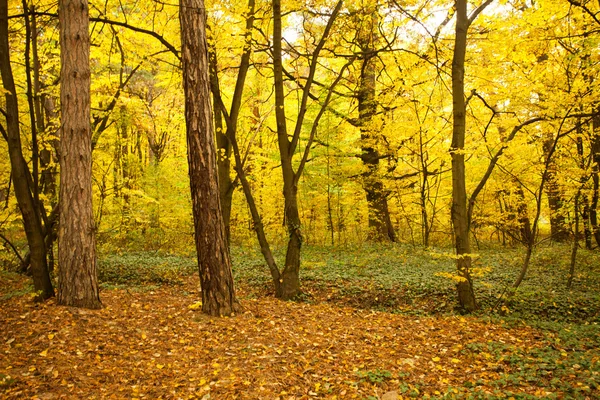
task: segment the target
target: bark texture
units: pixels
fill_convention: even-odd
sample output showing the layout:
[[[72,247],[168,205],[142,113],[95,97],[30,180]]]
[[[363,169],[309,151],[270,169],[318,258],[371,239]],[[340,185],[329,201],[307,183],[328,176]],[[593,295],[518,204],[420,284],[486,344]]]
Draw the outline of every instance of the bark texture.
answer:
[[[9,92],[5,94],[6,110],[6,130],[12,178],[14,185],[14,192],[22,215],[24,227],[30,252],[30,262],[34,286],[39,301],[53,296],[54,292],[48,271],[43,231],[39,212],[36,208],[32,193],[32,187],[33,181],[25,159],[23,155],[20,136],[18,103],[15,85],[10,62],[8,35],[8,0],[0,0],[0,71],[4,89]]]
[[[185,110],[190,181],[193,209],[196,245],[198,256],[199,272],[202,290],[202,309],[204,313],[215,316],[227,316],[239,310],[239,305],[235,293],[225,229],[221,211],[215,149],[210,91],[208,57],[205,21],[206,17],[203,0],[180,0],[180,15],[182,50],[182,60],[185,100]]]
[[[60,189],[59,258],[59,283],[58,304],[96,309],[101,307],[97,278],[96,262],[95,233],[92,204],[92,188],[91,179],[92,157],[90,114],[90,77],[89,54],[90,48],[88,3],[84,0],[59,0],[60,41],[61,47],[61,102],[62,106],[60,152]]]
[[[590,222],[595,240],[597,245],[600,246],[600,230],[598,224],[597,208],[600,195],[600,176],[599,178],[600,170],[600,106],[596,105],[593,112],[597,113],[592,120],[592,135],[591,139],[592,167],[592,178],[593,186],[592,197],[590,205]]]
[[[303,240],[297,198],[297,183],[292,161],[295,145],[289,140],[285,113],[285,105],[282,58],[282,35],[281,4],[280,0],[273,0],[273,60],[277,129],[278,145],[281,158],[281,167],[284,184],[283,191],[285,202],[285,218],[289,236],[284,269],[281,274],[279,291],[276,296],[283,299],[291,299],[300,293],[300,282],[299,277],[301,248]],[[299,110],[302,117],[306,108]]]
[[[375,45],[377,33],[377,9],[368,9],[373,13],[361,19],[362,23],[358,27],[357,41],[361,52],[361,68],[359,88],[357,95],[359,116],[359,124],[361,135],[361,159],[366,169],[363,175],[363,188],[366,193],[368,208],[369,239],[375,241],[389,241],[394,242],[396,238],[389,211],[386,191],[382,180],[379,174],[380,153],[377,149],[377,142],[378,136],[371,126],[373,118],[377,110],[376,95],[376,54]]]
[[[209,49],[209,66],[211,90],[213,94],[214,114],[216,133],[217,157],[217,163],[219,184],[222,213],[226,231],[227,243],[230,244],[230,224],[233,194],[235,189],[235,184],[231,176],[231,168],[232,142],[236,137],[239,117],[246,78],[249,67],[252,50],[251,42],[254,23],[255,1],[249,0],[244,38],[246,43],[241,58],[235,87],[231,105],[228,113],[223,111],[224,105],[221,96],[220,84],[218,74],[218,63],[216,49]],[[223,125],[224,118],[226,123],[226,130]]]
[[[570,238],[570,234],[564,214],[562,192],[561,194],[557,173],[558,167],[553,159],[548,165],[547,174],[546,194],[548,199],[548,204],[550,211],[551,240],[557,242],[563,243],[568,241]],[[554,142],[554,135],[549,134],[543,144],[544,153],[547,159]]]
[[[452,67],[453,126],[453,132],[451,153],[452,163],[452,203],[451,216],[454,232],[458,274],[462,279],[457,285],[458,298],[460,306],[468,312],[474,311],[477,306],[470,273],[471,263],[471,250],[469,232],[469,222],[467,208],[464,149],[466,126],[466,107],[464,93],[464,69],[469,21],[467,14],[467,0],[456,0],[456,18],[455,43]]]

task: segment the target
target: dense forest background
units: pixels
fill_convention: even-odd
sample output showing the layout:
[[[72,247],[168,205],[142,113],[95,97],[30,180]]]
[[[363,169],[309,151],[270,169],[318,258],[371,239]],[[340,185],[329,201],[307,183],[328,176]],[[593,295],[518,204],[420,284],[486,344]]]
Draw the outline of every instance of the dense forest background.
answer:
[[[424,248],[455,245],[452,216],[452,155],[464,154],[469,227],[473,247],[525,245],[527,254],[541,240],[567,243],[579,239],[588,250],[598,246],[599,130],[597,72],[599,60],[597,3],[569,1],[505,1],[466,6],[473,20],[467,35],[464,84],[466,119],[464,148],[456,147],[453,138],[453,64],[456,34],[453,2],[386,2],[365,0],[331,4],[324,2],[283,2],[282,7],[282,73],[285,102],[276,98],[273,71],[272,5],[261,1],[207,3],[209,49],[223,214],[232,245],[256,246],[255,226],[236,168],[241,166],[268,241],[277,246],[286,244],[290,229],[282,195],[286,166],[290,164],[297,190],[297,207],[304,245],[350,246],[369,241],[406,243]],[[187,169],[177,5],[140,2],[90,5],[94,217],[101,254],[146,250],[188,255],[193,249],[193,228]],[[60,62],[56,4],[9,2],[10,48],[19,94],[23,152],[32,172],[35,196],[44,208],[45,222],[51,227],[59,177],[57,166]],[[19,210],[15,199],[5,141],[0,166],[4,262],[26,261]],[[281,160],[276,111],[283,106],[292,144],[288,160]],[[238,160],[227,135],[235,135]]]

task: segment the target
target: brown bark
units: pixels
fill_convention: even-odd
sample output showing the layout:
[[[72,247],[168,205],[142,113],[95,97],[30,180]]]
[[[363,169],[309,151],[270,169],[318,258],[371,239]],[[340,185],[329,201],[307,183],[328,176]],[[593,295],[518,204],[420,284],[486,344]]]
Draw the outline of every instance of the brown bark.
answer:
[[[302,242],[301,224],[297,204],[297,188],[294,184],[295,174],[292,163],[293,152],[291,143],[288,138],[285,110],[285,99],[283,90],[282,39],[281,0],[273,0],[273,59],[277,132],[279,150],[281,158],[281,167],[284,184],[283,192],[285,201],[284,213],[288,231],[289,237],[284,268],[280,278],[281,287],[277,296],[283,299],[290,299],[296,296],[300,291],[299,271],[300,267],[300,253]]]
[[[571,252],[570,265],[568,277],[567,282],[567,287],[569,290],[572,286],[573,279],[575,274],[575,269],[576,265],[579,236],[579,206],[581,194],[581,189],[580,187],[575,196],[574,205],[574,234],[572,248]]]
[[[369,9],[370,14],[361,16],[358,28],[357,43],[360,48],[361,69],[359,87],[357,95],[359,116],[359,124],[361,135],[361,159],[366,170],[363,174],[363,188],[366,193],[368,208],[368,222],[369,230],[368,239],[375,241],[389,241],[394,242],[396,238],[389,211],[386,191],[382,180],[379,174],[380,153],[377,149],[378,136],[371,126],[377,108],[376,97],[376,57],[375,45],[377,33],[377,9]]]
[[[230,244],[230,225],[232,202],[235,184],[231,177],[231,163],[232,145],[229,137],[236,138],[238,120],[246,78],[250,65],[250,57],[252,53],[251,39],[254,24],[255,0],[248,0],[248,10],[244,37],[245,43],[241,58],[231,106],[228,114],[224,111],[225,107],[221,98],[216,49],[212,48],[209,53],[210,84],[213,96],[215,129],[216,127],[217,161],[221,206],[227,237],[227,243]],[[226,130],[223,126],[223,117],[227,119]]]
[[[600,105],[595,105],[594,110],[597,114],[592,119],[592,136],[591,140],[592,170],[593,192],[590,207],[590,222],[592,231],[597,245],[600,246],[600,230],[598,224],[597,210],[598,204],[598,200],[600,196],[600,180],[599,176],[600,172]]]
[[[453,127],[451,154],[452,164],[452,202],[451,217],[454,233],[454,237],[457,260],[457,270],[461,280],[457,285],[458,300],[461,307],[468,312],[476,310],[477,306],[470,273],[471,263],[471,250],[469,232],[469,221],[467,209],[465,162],[464,150],[466,126],[466,108],[464,92],[464,69],[467,41],[467,32],[470,24],[467,14],[467,0],[455,0],[456,12],[455,42],[452,66]]]
[[[46,250],[42,226],[39,211],[35,206],[31,185],[33,181],[26,162],[23,156],[20,136],[18,103],[15,85],[10,62],[8,35],[8,0],[0,0],[0,72],[4,89],[8,92],[5,96],[6,106],[6,135],[11,165],[11,172],[14,185],[15,196],[22,215],[24,227],[30,251],[30,262],[34,286],[38,299],[42,300],[53,296],[54,292],[47,267]]]
[[[273,0],[273,60],[277,137],[281,163],[281,170],[283,175],[284,215],[289,237],[284,268],[280,280],[281,285],[278,297],[285,299],[292,299],[300,293],[300,282],[299,278],[301,245],[303,241],[297,196],[298,190],[298,183],[305,165],[318,123],[325,109],[323,106],[316,119],[312,122],[311,137],[308,141],[297,171],[293,168],[293,156],[297,148],[307,111],[307,104],[317,67],[320,53],[324,46],[336,18],[342,6],[342,0],[338,1],[317,44],[310,57],[309,72],[302,90],[298,113],[293,134],[289,140],[285,110],[284,81],[283,83],[281,0]],[[335,83],[329,91],[325,106],[326,106],[330,98]]]
[[[548,167],[547,175],[546,192],[550,214],[551,240],[553,241],[562,243],[568,241],[570,236],[569,230],[567,226],[565,217],[562,213],[563,205],[563,201],[558,182],[557,175],[558,166],[554,160],[552,160]],[[545,156],[547,157],[554,142],[554,138],[551,134],[544,140],[543,147]]]
[[[84,0],[59,0],[60,41],[61,47],[61,118],[60,165],[61,170],[59,195],[61,207],[59,227],[59,283],[58,304],[95,309],[101,307],[97,278],[96,262],[95,231],[92,204],[92,158],[90,114],[90,75],[89,56],[90,48],[88,3]]]
[[[206,17],[203,0],[180,0],[180,15],[182,50],[182,66],[184,85],[186,126],[188,149],[188,158],[194,220],[196,248],[198,255],[199,272],[202,290],[202,309],[204,313],[215,316],[230,316],[240,308],[235,293],[229,252],[227,244],[219,197],[219,192],[210,93],[208,57],[205,22]]]

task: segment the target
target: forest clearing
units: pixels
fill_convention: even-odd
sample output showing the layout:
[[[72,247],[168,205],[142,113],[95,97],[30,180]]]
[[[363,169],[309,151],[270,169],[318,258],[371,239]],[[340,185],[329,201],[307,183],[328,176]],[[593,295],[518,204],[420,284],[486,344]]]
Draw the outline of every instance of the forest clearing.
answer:
[[[154,0],[0,0],[0,397],[11,399],[99,398],[304,399],[311,398],[385,400],[412,398],[524,399],[535,398],[600,399],[600,84],[600,1],[592,0],[180,0],[170,3]]]

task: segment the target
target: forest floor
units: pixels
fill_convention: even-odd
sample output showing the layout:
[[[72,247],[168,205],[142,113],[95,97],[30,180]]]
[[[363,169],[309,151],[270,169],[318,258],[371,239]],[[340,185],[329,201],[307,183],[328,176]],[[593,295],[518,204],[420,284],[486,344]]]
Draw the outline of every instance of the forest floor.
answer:
[[[30,279],[0,270],[0,398],[77,399],[81,398],[210,399],[369,399],[436,398],[600,398],[600,254],[581,251],[572,290],[564,286],[569,257],[568,248],[539,248],[526,280],[513,299],[501,307],[497,301],[520,267],[520,249],[484,250],[476,262],[476,292],[482,308],[475,316],[462,316],[456,311],[452,280],[453,262],[440,250],[397,245],[337,249],[306,247],[303,252],[302,286],[304,293],[296,303],[274,300],[268,274],[257,251],[233,247],[234,273],[243,311],[233,318],[210,318],[200,313],[197,271],[194,258],[146,252],[103,255],[99,267],[104,308],[92,311],[57,306],[54,299],[42,304],[32,303]]]
[[[104,308],[94,311],[57,306],[54,299],[42,304],[34,304],[30,295],[23,294],[29,282],[16,275],[3,273],[0,290],[0,397],[8,399],[140,398],[259,399],[374,399],[423,398],[509,398],[599,398],[600,358],[597,337],[572,335],[529,327],[522,323],[508,323],[458,315],[411,316],[355,308],[316,298],[309,302],[284,302],[268,297],[255,297],[239,289],[243,312],[231,318],[213,318],[205,316],[198,310],[198,279],[192,274],[179,285],[165,285],[147,290],[128,288],[104,289],[101,294]]]

